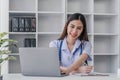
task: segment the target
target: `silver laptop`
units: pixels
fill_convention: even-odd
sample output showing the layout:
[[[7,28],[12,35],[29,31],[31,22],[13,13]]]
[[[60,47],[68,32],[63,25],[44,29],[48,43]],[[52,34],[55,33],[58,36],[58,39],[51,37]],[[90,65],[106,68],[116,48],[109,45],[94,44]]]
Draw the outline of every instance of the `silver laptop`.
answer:
[[[45,76],[49,77],[49,76],[53,77],[52,76],[56,77],[60,76],[64,76],[66,75],[62,75],[60,72],[59,57],[58,53],[58,49],[56,48],[19,48],[20,59],[21,71],[23,75],[30,76]]]

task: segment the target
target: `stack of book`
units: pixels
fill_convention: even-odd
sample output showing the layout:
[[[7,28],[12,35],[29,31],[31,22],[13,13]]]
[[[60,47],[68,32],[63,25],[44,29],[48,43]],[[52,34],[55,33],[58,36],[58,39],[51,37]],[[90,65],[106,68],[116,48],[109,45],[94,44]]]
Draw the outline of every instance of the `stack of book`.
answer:
[[[19,16],[21,17],[17,16],[19,17],[12,17],[10,21],[10,32],[35,32],[36,30],[36,18],[34,17],[29,17]]]
[[[36,39],[34,38],[25,38],[24,41],[24,47],[36,47]]]

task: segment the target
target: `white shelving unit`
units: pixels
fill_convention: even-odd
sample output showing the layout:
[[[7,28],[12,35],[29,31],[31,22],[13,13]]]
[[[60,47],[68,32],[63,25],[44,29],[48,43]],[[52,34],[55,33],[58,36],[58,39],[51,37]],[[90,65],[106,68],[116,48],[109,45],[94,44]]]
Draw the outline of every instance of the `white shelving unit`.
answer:
[[[119,68],[119,56],[120,58],[119,53],[120,55],[119,48],[120,48],[119,41],[119,7],[120,3],[119,5],[119,0],[94,0],[94,12],[93,10],[94,20],[93,22],[94,26],[94,36],[93,34],[94,42],[94,70],[99,72],[112,73],[116,73],[118,68]],[[109,6],[110,5],[112,6]]]
[[[18,49],[20,47],[24,47],[24,43],[23,42],[24,38],[36,38],[36,47],[48,47],[49,42],[55,39],[57,39],[63,29],[66,19],[67,21],[67,16],[73,13],[77,13],[76,12],[84,14],[86,18],[87,23],[87,27],[90,43],[91,41],[92,46],[93,60],[92,64],[94,67],[94,71],[102,72],[107,73],[116,73],[118,68],[120,68],[120,30],[119,26],[120,26],[119,22],[120,15],[119,11],[120,7],[119,8],[120,3],[119,0],[8,0],[9,2],[9,8],[8,12],[9,16],[9,20],[14,16],[34,16],[36,19],[36,32],[9,32],[9,37],[18,41],[17,46],[18,44],[18,48],[9,48],[12,50],[11,56],[12,55],[14,56],[18,59],[14,61],[9,61],[8,69],[8,73],[19,73],[20,71],[20,65],[18,51],[19,53]],[[5,28],[9,29],[9,25]]]

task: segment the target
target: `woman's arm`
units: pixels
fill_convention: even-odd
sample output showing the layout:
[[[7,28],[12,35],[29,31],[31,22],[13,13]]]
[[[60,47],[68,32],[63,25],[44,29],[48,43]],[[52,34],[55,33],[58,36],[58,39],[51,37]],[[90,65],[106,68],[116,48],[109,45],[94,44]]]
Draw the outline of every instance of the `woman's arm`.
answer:
[[[82,68],[82,66],[80,69],[80,67],[85,61],[86,59],[87,61],[88,55],[87,54],[83,54],[78,58],[79,59],[70,66],[65,68],[66,67],[60,67],[62,73],[64,73],[68,74],[73,71],[80,70],[78,71],[83,72],[83,69],[86,69],[84,70],[88,69],[90,67],[86,67]],[[87,72],[88,72],[89,71],[87,71]],[[86,71],[85,71],[85,72],[86,72]]]
[[[87,66],[82,66],[83,63],[87,60],[92,60],[90,56],[91,50],[91,43],[87,41],[87,42],[84,43],[83,54],[82,52],[81,56],[78,57],[77,61],[72,64],[71,66],[67,67],[60,67],[61,71],[64,73],[69,73],[73,71],[77,71],[76,70],[80,72],[85,72],[86,73],[90,72],[91,69],[92,71],[92,66],[86,67]]]
[[[88,55],[86,54],[81,54],[83,55],[79,56],[78,60],[75,62],[70,66],[68,68],[70,72],[79,68],[85,61],[86,59],[87,61]]]

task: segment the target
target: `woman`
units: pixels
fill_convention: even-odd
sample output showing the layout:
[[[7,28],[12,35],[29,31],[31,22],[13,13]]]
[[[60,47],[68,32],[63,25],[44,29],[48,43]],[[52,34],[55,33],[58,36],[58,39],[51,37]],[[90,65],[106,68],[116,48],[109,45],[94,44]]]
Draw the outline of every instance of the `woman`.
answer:
[[[49,46],[52,47],[57,47],[59,50],[59,52],[60,66],[61,64],[60,69],[62,73],[64,73],[68,74],[72,72],[89,73],[91,72],[92,68],[91,66],[86,66],[82,64],[86,63],[87,65],[87,61],[90,60],[91,60],[90,54],[91,50],[91,45],[88,39],[86,24],[85,18],[82,14],[78,13],[75,13],[73,14],[69,17],[67,22],[66,23],[63,31],[61,35],[58,39],[59,40],[55,40],[51,42],[50,42]]]

